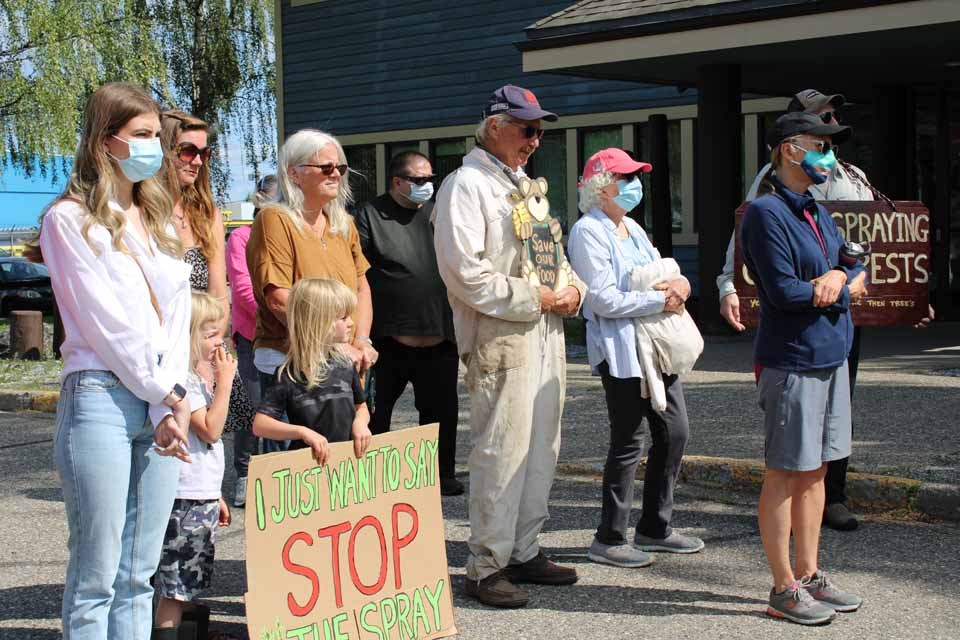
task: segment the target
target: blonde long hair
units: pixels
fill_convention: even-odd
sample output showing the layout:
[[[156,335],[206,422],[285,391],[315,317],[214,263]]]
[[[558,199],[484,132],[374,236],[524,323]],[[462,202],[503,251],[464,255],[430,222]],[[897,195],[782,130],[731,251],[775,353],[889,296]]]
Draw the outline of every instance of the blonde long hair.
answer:
[[[190,371],[194,370],[199,362],[205,355],[201,353],[202,327],[210,323],[215,323],[219,326],[226,314],[223,304],[215,297],[205,292],[194,290],[191,295],[190,347]]]
[[[45,210],[40,219],[41,226],[47,209],[61,200],[73,200],[81,204],[89,215],[81,227],[82,238],[90,244],[89,229],[96,224],[103,226],[110,234],[113,248],[118,251],[128,252],[123,240],[126,218],[123,213],[112,209],[108,203],[116,197],[117,168],[105,149],[104,141],[119,131],[128,121],[137,116],[151,113],[160,114],[159,105],[141,88],[128,83],[116,82],[103,85],[90,96],[84,111],[81,139],[76,153],[70,178],[65,189]],[[158,175],[133,185],[133,202],[140,207],[142,220],[147,231],[163,252],[179,257],[182,250],[180,240],[167,232],[172,213],[172,201]],[[43,262],[38,238],[31,241],[25,254],[34,261]]]
[[[345,153],[339,141],[328,133],[314,129],[301,129],[287,139],[280,150],[277,175],[282,200],[269,206],[277,208],[291,219],[298,230],[303,231],[303,218],[304,196],[302,190],[290,178],[288,170],[311,161],[314,155],[327,146],[333,144],[337,151],[338,163],[347,164]],[[350,215],[346,209],[353,201],[352,192],[347,175],[342,175],[339,183],[337,196],[323,208],[329,219],[330,234],[348,236]]]
[[[341,282],[332,279],[306,278],[298,281],[291,290],[287,312],[289,339],[290,346],[285,360],[279,371],[280,375],[287,375],[291,380],[303,383],[312,388],[325,381],[333,364],[338,362],[350,364],[350,359],[334,346],[334,321],[352,314],[357,304],[357,295]]]
[[[211,188],[209,163],[204,161],[198,171],[197,179],[193,184],[185,186],[180,183],[175,164],[177,140],[183,131],[202,131],[207,133],[209,146],[210,126],[205,121],[179,110],[168,110],[161,113],[161,140],[164,150],[164,173],[168,190],[174,200],[174,205],[180,202],[185,217],[204,256],[210,257],[215,246],[214,237],[214,227],[217,211]]]

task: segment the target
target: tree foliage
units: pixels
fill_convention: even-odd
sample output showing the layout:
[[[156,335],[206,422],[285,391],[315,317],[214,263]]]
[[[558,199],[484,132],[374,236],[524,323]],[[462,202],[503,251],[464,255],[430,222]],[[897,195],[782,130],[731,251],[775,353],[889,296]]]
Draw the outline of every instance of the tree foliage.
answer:
[[[71,156],[75,150],[82,106],[91,92],[107,81],[124,80],[148,87],[163,106],[180,108],[212,123],[220,145],[226,145],[227,133],[236,133],[243,142],[244,163],[255,171],[260,162],[275,159],[274,110],[275,75],[272,52],[273,1],[265,0],[0,0],[0,157],[32,173],[37,159],[42,172],[56,166],[57,156]],[[224,156],[215,154],[213,178],[218,195],[224,195],[229,178]]]

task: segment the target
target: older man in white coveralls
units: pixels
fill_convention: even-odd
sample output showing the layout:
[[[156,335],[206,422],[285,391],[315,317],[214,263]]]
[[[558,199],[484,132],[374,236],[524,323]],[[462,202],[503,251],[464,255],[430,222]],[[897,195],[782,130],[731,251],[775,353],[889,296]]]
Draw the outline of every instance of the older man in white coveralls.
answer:
[[[517,203],[510,195],[517,191],[525,163],[539,146],[541,120],[555,121],[558,116],[542,109],[532,91],[507,84],[491,96],[476,136],[478,145],[464,157],[463,165],[441,184],[434,212],[437,263],[451,303],[459,352],[467,368],[466,381],[471,396],[470,512],[470,556],[467,566],[466,594],[486,604],[501,607],[523,607],[529,596],[517,583],[561,585],[577,582],[576,570],[550,562],[538,546],[538,535],[548,516],[548,499],[560,446],[560,422],[565,394],[565,348],[562,317],[576,315],[587,289],[574,275],[571,285],[557,290],[533,284],[520,276],[522,244],[514,229],[513,210]]]

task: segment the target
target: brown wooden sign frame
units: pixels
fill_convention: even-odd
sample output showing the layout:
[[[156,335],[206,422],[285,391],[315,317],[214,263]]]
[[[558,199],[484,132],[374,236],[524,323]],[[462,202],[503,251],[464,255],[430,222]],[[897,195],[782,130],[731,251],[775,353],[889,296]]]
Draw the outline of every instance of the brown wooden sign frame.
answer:
[[[930,258],[930,215],[923,203],[915,201],[899,201],[894,203],[896,210],[883,201],[821,201],[846,239],[858,242],[869,242],[873,253],[866,261],[868,296],[852,307],[853,321],[857,326],[912,325],[926,316],[929,302]],[[756,289],[744,264],[739,245],[739,229],[749,202],[745,202],[736,211],[735,234],[735,265],[734,282],[740,301],[740,321],[747,326],[756,326],[759,322],[760,303]]]

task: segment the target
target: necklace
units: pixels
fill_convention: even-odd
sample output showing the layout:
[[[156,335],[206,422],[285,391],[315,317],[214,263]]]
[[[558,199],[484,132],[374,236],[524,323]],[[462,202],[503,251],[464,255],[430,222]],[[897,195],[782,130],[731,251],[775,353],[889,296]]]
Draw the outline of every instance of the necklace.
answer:
[[[173,217],[176,219],[179,224],[181,229],[187,229],[187,222],[185,219],[185,215],[181,214],[180,216],[175,213],[173,213]]]

